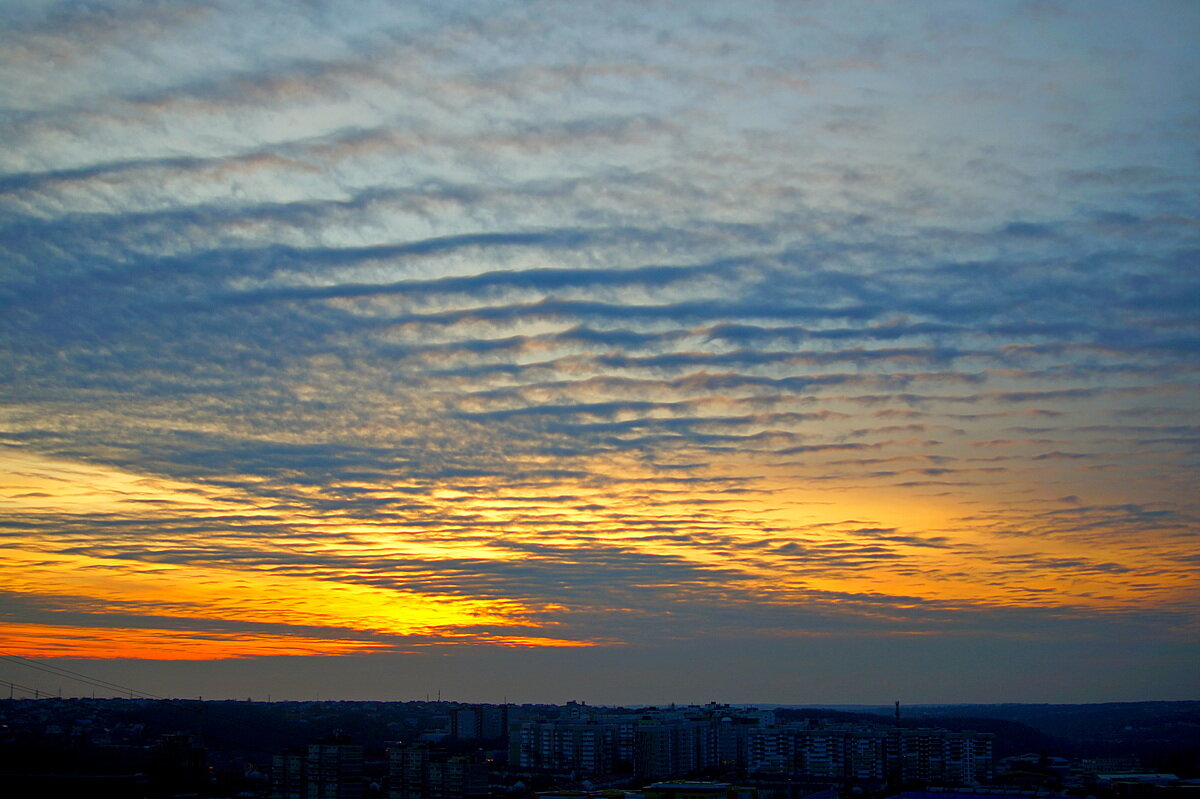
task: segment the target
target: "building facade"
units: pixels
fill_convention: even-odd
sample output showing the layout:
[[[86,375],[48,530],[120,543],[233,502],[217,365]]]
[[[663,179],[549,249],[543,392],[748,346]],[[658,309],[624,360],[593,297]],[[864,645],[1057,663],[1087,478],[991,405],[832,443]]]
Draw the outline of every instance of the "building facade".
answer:
[[[363,747],[341,739],[310,745],[303,749],[275,755],[272,762],[271,799],[361,799],[365,794],[363,771]]]
[[[750,735],[748,770],[756,774],[818,780],[853,781],[889,781],[897,784],[914,782],[968,785],[990,779],[993,772],[992,735],[983,733],[957,732],[940,729],[901,729],[862,725],[832,725],[825,727],[802,725],[785,725],[755,731]]]
[[[648,781],[717,773],[742,773],[773,779],[819,782],[876,782],[969,785],[992,778],[992,735],[984,733],[902,728],[880,723],[827,723],[812,721],[776,725],[771,713],[712,706],[627,712],[596,711],[574,704],[562,718],[514,724],[510,739],[510,764],[513,769],[549,771],[581,777],[627,775]]]
[[[488,772],[486,763],[476,756],[438,751],[422,745],[395,748],[389,752],[389,762],[387,795],[389,799],[484,799],[488,794]]]

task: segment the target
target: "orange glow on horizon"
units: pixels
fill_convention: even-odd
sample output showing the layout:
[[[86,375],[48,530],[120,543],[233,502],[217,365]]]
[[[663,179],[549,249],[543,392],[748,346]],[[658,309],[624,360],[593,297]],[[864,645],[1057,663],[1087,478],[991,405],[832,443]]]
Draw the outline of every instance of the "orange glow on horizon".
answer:
[[[1009,562],[1031,549],[1028,540],[990,533],[987,525],[963,520],[984,512],[1022,524],[1025,518],[980,493],[939,498],[905,491],[804,485],[775,475],[760,477],[755,491],[728,496],[662,480],[651,470],[630,461],[595,465],[634,488],[617,494],[609,484],[563,483],[540,487],[541,493],[572,499],[549,503],[484,484],[473,490],[434,491],[424,498],[434,521],[406,528],[384,519],[259,504],[250,496],[84,464],[24,455],[9,461],[4,492],[10,518],[48,512],[68,521],[98,508],[126,519],[165,517],[139,532],[94,535],[83,526],[40,537],[12,528],[0,557],[0,589],[97,616],[97,626],[9,625],[4,648],[33,657],[113,657],[204,660],[265,655],[338,655],[408,646],[588,647],[619,644],[617,638],[550,633],[572,609],[562,604],[475,593],[467,582],[440,590],[443,563],[520,565],[549,550],[566,566],[586,566],[589,551],[626,552],[685,565],[698,581],[692,588],[660,586],[706,598],[734,590],[761,606],[799,606],[812,602],[886,620],[888,605],[857,611],[846,597],[885,598],[897,609],[937,602],[942,608],[1055,607],[1113,609],[1180,590],[1187,578],[1167,576],[1157,582],[1086,567],[1075,544],[1059,541],[1043,542],[1038,556],[1083,564],[1067,573]],[[242,622],[295,628],[298,634],[171,631],[155,628],[153,617]],[[263,519],[281,534],[257,534],[251,545],[224,517]],[[1135,564],[1151,556],[1131,550],[1091,548],[1089,557]],[[147,616],[147,629],[105,624],[105,613]],[[389,642],[322,637],[316,628],[389,637]],[[898,621],[893,634],[916,634],[908,622]],[[170,521],[186,520],[186,530],[175,532]],[[659,528],[678,530],[683,534],[660,535]]]
[[[112,627],[61,626],[23,623],[5,625],[0,631],[0,647],[5,653],[30,658],[136,659],[159,660],[216,660],[274,656],[327,656],[352,654],[390,648],[388,644],[379,642],[295,636],[268,636],[226,632]]]

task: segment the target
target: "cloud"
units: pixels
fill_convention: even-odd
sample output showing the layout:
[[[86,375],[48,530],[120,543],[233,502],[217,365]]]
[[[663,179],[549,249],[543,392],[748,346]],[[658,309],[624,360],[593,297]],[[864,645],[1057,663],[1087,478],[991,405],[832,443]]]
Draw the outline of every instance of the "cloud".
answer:
[[[257,655],[437,646],[625,645],[753,631],[765,637],[977,633],[1022,637],[1033,623],[1083,637],[1117,616],[1131,642],[1173,635],[1196,582],[1184,566],[1194,521],[1196,300],[1194,119],[1184,117],[1194,50],[1154,25],[1194,19],[1165,3],[1131,21],[1121,75],[1109,70],[1120,7],[1094,14],[1063,4],[1061,18],[956,4],[956,22],[886,9],[870,20],[840,5],[755,5],[733,20],[721,4],[596,11],[494,2],[460,14],[432,6],[307,4],[303,7],[104,2],[5,9],[1,130],[10,144],[0,162],[0,315],[4,536],[15,558],[1,587],[33,653],[60,653],[79,629],[106,630],[145,655],[172,630],[186,630],[196,657],[258,639]],[[172,575],[195,595],[134,601],[151,575]]]

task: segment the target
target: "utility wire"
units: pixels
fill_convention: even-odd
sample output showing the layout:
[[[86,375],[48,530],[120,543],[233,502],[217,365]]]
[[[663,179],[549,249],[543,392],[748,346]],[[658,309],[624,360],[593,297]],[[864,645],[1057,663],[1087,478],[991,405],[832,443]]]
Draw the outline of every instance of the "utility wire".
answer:
[[[0,653],[0,658],[45,671],[50,671],[55,674],[91,684],[95,687],[104,687],[120,691],[124,693],[131,693],[142,694],[148,697],[161,698],[149,693],[130,688],[126,686],[86,675],[58,665],[35,660],[21,656],[5,653]]]
[[[166,701],[174,704],[174,700],[154,694],[96,678],[62,667],[36,661],[18,655],[0,652],[0,659],[42,671],[57,676],[72,679],[96,687],[119,691],[133,697]],[[246,748],[269,754],[275,753],[259,744],[237,741],[207,732],[203,737],[242,748]],[[199,706],[195,706],[185,700],[175,707],[204,715],[203,702]],[[40,689],[29,688],[9,681],[0,681],[7,682],[34,695],[40,694]]]
[[[1,680],[0,684],[7,683],[10,687],[10,689],[15,688],[25,691],[34,696],[41,694],[50,695],[38,688],[34,688],[9,680]]]
[[[131,697],[154,699],[164,699],[165,697],[96,678],[58,666],[36,661],[17,655],[6,653],[0,653],[0,659],[55,675],[87,684],[93,687],[120,692]]]

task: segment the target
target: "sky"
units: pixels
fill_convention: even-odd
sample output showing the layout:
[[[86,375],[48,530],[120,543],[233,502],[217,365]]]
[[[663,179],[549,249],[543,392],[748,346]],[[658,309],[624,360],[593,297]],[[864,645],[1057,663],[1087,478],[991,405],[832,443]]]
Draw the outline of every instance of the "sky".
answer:
[[[1200,5],[1189,0],[548,2],[4,0],[0,19],[0,650],[163,696],[531,701],[833,703],[1200,699],[1198,446],[1200,442]],[[91,689],[3,660],[0,680],[80,696]]]

